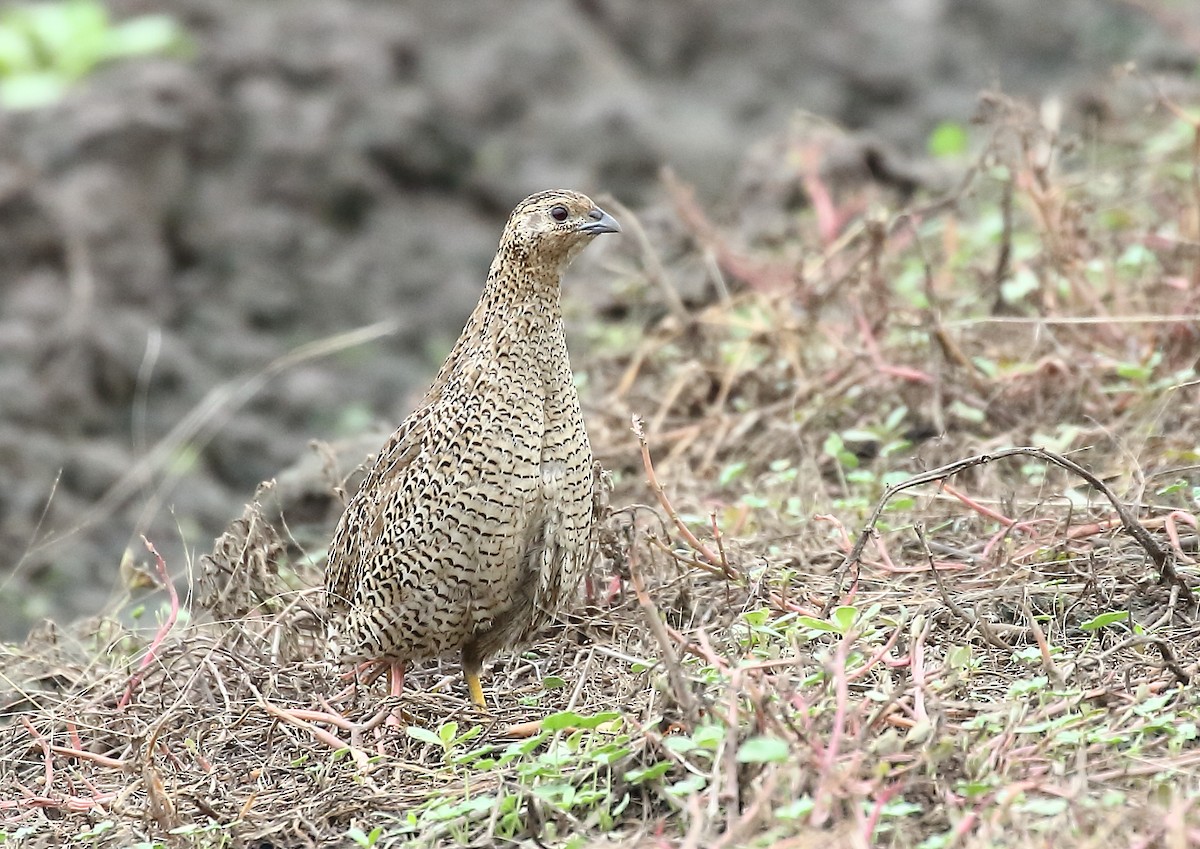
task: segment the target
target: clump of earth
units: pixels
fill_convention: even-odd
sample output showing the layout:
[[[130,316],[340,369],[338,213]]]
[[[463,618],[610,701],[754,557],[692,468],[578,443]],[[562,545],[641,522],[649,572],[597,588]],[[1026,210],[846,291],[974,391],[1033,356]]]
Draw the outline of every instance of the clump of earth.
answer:
[[[668,163],[718,214],[735,194],[745,205],[747,150],[784,131],[799,110],[817,113],[851,130],[858,147],[918,169],[930,130],[941,121],[967,122],[984,87],[1053,104],[1068,126],[1083,128],[1121,106],[1108,80],[1111,65],[1133,59],[1149,72],[1190,73],[1196,65],[1200,12],[1175,11],[1181,20],[1155,19],[1121,2],[982,0],[970,4],[914,0],[875,4],[767,0],[748,13],[737,4],[580,0],[574,3],[404,4],[179,0],[167,6],[192,37],[194,56],[124,62],[98,71],[55,107],[5,116],[0,126],[0,584],[0,637],[17,638],[39,617],[96,614],[136,579],[145,533],[179,574],[249,502],[258,483],[307,462],[328,493],[352,469],[309,447],[312,440],[349,444],[343,455],[364,457],[411,407],[473,305],[505,215],[516,201],[535,190],[558,185],[616,198],[635,209],[657,203],[659,168]],[[312,499],[314,554],[339,506],[334,498]],[[151,3],[114,3],[114,14],[145,12]],[[578,302],[597,305],[607,296],[591,290]],[[606,278],[584,271],[585,287]]]

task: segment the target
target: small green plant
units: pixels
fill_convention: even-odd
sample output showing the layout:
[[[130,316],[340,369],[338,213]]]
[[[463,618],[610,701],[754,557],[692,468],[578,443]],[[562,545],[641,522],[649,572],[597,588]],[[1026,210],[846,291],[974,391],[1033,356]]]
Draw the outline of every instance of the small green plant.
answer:
[[[114,828],[115,824],[113,820],[104,820],[97,823],[77,836],[77,840],[95,843],[101,839],[103,835]]]
[[[860,449],[872,445],[871,456],[884,460],[909,448],[911,443],[903,436],[904,422],[908,414],[908,408],[901,405],[891,410],[883,421],[828,434],[822,446],[823,453],[835,460],[848,497],[843,502],[845,506],[862,509],[889,484],[905,476],[899,472],[881,473],[873,468],[863,466],[860,457]]]
[[[805,615],[798,617],[798,623],[815,632],[834,633],[846,636],[859,621],[859,610],[852,606],[838,606],[831,611],[828,621]]]
[[[789,758],[790,750],[787,741],[776,737],[759,735],[751,737],[741,744],[736,754],[736,760],[740,763],[773,763],[784,762]]]
[[[119,23],[112,22],[104,5],[96,0],[63,0],[59,2],[33,3],[11,7],[0,13],[0,107],[11,110],[31,109],[52,104],[59,100],[71,85],[86,76],[102,63],[123,58],[180,52],[187,44],[182,32],[173,17],[160,14],[134,17]]]
[[[375,845],[383,831],[382,826],[377,826],[368,833],[364,832],[358,827],[352,827],[346,832],[346,836],[357,845],[365,849],[369,849]]]
[[[202,846],[213,849],[221,849],[231,845],[232,839],[229,829],[234,823],[219,823],[211,820],[205,824],[191,823],[171,829],[168,833],[174,836],[191,838],[194,845]]]
[[[448,761],[453,757],[455,749],[478,736],[482,731],[482,727],[477,725],[472,727],[460,735],[458,731],[458,723],[454,721],[448,721],[439,727],[436,733],[420,726],[410,726],[407,730],[408,735],[416,740],[436,746],[442,749],[444,759]]]
[[[547,716],[541,723],[541,731],[533,737],[504,745],[488,744],[455,755],[456,747],[477,735],[477,727],[459,736],[456,723],[448,722],[437,731],[409,728],[410,737],[442,747],[454,768],[468,770],[467,775],[509,770],[520,791],[474,794],[467,797],[433,797],[408,815],[401,829],[415,833],[434,824],[444,825],[461,842],[468,842],[472,822],[491,816],[501,837],[512,838],[526,828],[527,800],[529,793],[565,813],[611,824],[630,801],[628,795],[615,795],[612,780],[613,770],[631,755],[630,736],[622,731],[620,713],[605,712],[589,715],[566,711]],[[649,774],[636,777],[644,782],[652,779]]]

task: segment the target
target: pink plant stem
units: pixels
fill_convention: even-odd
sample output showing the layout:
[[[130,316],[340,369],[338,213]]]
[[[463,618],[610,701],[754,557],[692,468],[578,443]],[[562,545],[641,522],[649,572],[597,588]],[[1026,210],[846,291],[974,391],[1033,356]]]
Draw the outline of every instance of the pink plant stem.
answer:
[[[817,747],[819,778],[814,798],[816,802],[810,818],[810,824],[817,826],[823,825],[828,817],[829,800],[835,795],[834,788],[827,786],[833,783],[838,755],[846,721],[846,707],[848,700],[848,682],[846,672],[846,663],[850,645],[853,641],[852,635],[845,635],[838,644],[831,670],[835,689],[835,711],[828,743],[822,751]]]
[[[843,553],[849,553],[853,547],[853,543],[843,523],[837,517],[830,514],[817,514],[812,517],[814,521],[830,523],[835,526],[841,536],[840,546]]]
[[[60,755],[93,762],[100,766],[117,769],[123,769],[126,765],[124,761],[89,752],[80,748],[51,745],[51,751]]]
[[[918,722],[928,722],[928,717],[924,702],[924,690],[927,683],[926,671],[924,665],[924,641],[932,624],[927,620],[922,630],[915,639],[910,651],[911,662],[910,666],[914,696],[914,713]]]
[[[931,376],[919,370],[901,366],[893,366],[885,361],[880,351],[878,343],[861,308],[856,305],[855,316],[861,338],[876,369],[881,373],[913,383],[932,384],[933,380]]]
[[[806,167],[801,179],[805,190],[808,195],[817,219],[817,227],[822,243],[826,247],[830,246],[835,240],[842,223],[832,196],[819,172],[818,152],[814,149],[807,149],[804,156]]]
[[[883,563],[885,571],[890,572],[896,572],[898,570],[891,558],[886,546],[883,540],[882,536],[876,535],[873,540],[876,549]]]
[[[978,822],[979,818],[977,811],[968,811],[962,818],[955,827],[952,833],[951,845],[953,845],[970,833]]]
[[[956,498],[968,507],[979,514],[996,521],[1010,528],[1017,525],[1017,521],[989,507],[980,503],[954,488],[950,483],[943,481],[941,487],[943,491]]]
[[[46,739],[32,724],[26,717],[22,716],[21,722],[42,750],[44,757],[44,787],[47,794],[49,794],[53,785],[54,779],[53,759],[50,744]]]
[[[867,846],[872,845],[872,840],[884,807],[900,790],[900,784],[892,784],[881,791],[872,807],[871,814],[863,825],[862,845]]]
[[[118,710],[124,710],[130,702],[134,691],[140,684],[146,669],[155,659],[157,651],[177,620],[180,607],[179,599],[167,570],[165,562],[150,541],[143,536],[142,539],[147,548],[154,556],[158,573],[167,591],[170,604],[168,617],[158,629],[140,664],[137,672],[132,676],[126,689],[117,706]]]
[[[848,680],[853,681],[865,676],[895,645],[901,632],[901,627],[898,626],[889,638],[886,644],[873,654],[863,666],[857,670],[847,675]],[[897,665],[907,665],[910,661],[906,659]]]
[[[302,729],[310,733],[318,740],[332,748],[349,750],[357,765],[362,769],[368,765],[368,755],[360,749],[351,745],[335,735],[297,716],[295,712],[283,709],[264,701],[261,706],[270,715],[282,721]],[[323,717],[321,721],[330,721]]]
[[[1188,563],[1195,563],[1194,559],[1184,553],[1178,533],[1177,522],[1181,521],[1189,525],[1194,529],[1198,529],[1197,519],[1194,515],[1181,511],[1173,511],[1164,518],[1164,527],[1169,540],[1181,562]]]
[[[59,799],[32,793],[26,788],[21,788],[27,791],[26,798],[19,800],[0,800],[0,810],[14,810],[20,808],[50,808],[80,812],[100,808],[113,802],[119,794],[115,791],[98,795],[94,797],[84,797],[69,795]]]

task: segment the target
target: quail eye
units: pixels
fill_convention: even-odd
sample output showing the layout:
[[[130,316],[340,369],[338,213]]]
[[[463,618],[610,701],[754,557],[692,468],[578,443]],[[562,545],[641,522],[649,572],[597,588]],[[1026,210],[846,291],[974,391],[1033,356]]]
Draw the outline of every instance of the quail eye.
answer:
[[[562,205],[556,205],[550,209],[550,216],[557,222],[565,222],[569,214],[567,208]]]

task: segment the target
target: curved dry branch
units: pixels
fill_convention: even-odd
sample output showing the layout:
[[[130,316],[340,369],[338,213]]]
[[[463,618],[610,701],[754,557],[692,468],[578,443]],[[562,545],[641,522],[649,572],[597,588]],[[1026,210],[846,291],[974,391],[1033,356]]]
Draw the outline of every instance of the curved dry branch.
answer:
[[[876,524],[888,502],[900,492],[923,484],[941,481],[970,468],[1013,456],[1030,456],[1061,467],[1079,476],[1108,499],[1121,521],[1127,533],[1142,547],[1153,562],[1162,582],[1175,584],[1189,594],[1193,590],[1175,568],[1174,559],[1170,552],[1159,545],[1145,528],[1102,480],[1078,463],[1053,451],[1038,447],[1012,447],[959,460],[911,477],[887,488],[877,503],[852,550],[846,555],[836,572],[833,591],[823,611],[826,616],[841,593],[842,584],[848,570],[859,565],[865,545],[875,533]]]

